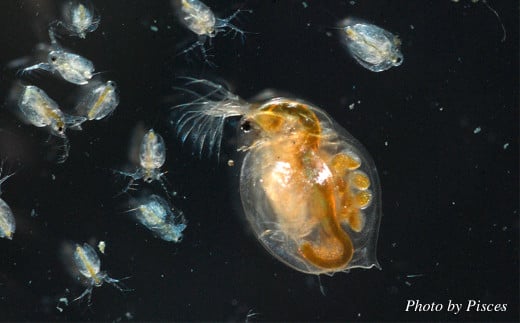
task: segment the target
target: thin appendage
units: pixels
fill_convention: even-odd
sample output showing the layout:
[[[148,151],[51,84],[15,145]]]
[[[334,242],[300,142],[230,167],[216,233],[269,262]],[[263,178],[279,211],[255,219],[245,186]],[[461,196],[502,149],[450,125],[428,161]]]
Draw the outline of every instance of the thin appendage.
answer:
[[[15,172],[9,174],[0,179],[0,195],[2,194],[1,187],[2,184],[9,178],[15,174]],[[3,167],[5,162],[3,159],[0,165],[0,176],[3,171]]]
[[[245,41],[245,31],[239,28],[235,25],[231,23],[232,20],[236,18],[239,13],[243,12],[252,13],[252,10],[248,10],[238,9],[240,10],[236,10],[233,14],[226,18],[220,19],[222,18],[217,18],[216,21],[215,25],[215,29],[217,32],[222,31],[227,28],[229,28],[229,30],[224,34],[226,35],[230,34],[232,32],[234,33],[233,38],[238,34],[240,34],[242,42],[243,44]]]
[[[495,15],[498,20],[498,21],[501,26],[503,34],[503,36],[501,40],[501,42],[504,42],[506,39],[506,30],[501,18],[498,13],[487,1],[488,0],[482,0],[483,4]]]
[[[61,47],[58,42],[59,33],[56,28],[63,27],[63,22],[59,21],[54,21],[50,23],[48,32],[50,40],[52,45],[59,48]]]
[[[233,34],[232,38],[235,38],[239,33],[240,35],[240,36],[242,44],[246,43],[245,42],[245,32],[234,25],[230,23],[228,23],[227,26],[230,29],[224,34],[227,35],[233,32]]]
[[[178,79],[183,79],[187,80],[184,87],[173,87],[176,89],[185,92],[185,93],[193,95],[196,99],[188,103],[175,106],[174,108],[190,105],[200,104],[204,102],[213,101],[232,100],[239,101],[240,99],[238,96],[228,91],[223,85],[215,83],[205,79],[198,79],[190,77],[178,77]],[[207,88],[211,90],[206,94],[202,95],[202,94],[194,90],[189,89],[188,86],[199,86]]]
[[[187,56],[188,53],[194,51],[197,47],[199,48],[205,63],[209,65],[211,67],[217,67],[215,66],[217,65],[210,61],[209,57],[213,56],[208,54],[208,49],[206,49],[205,45],[208,40],[208,37],[204,35],[200,35],[198,40],[194,42],[191,46],[180,52],[177,56],[184,54]]]
[[[67,126],[67,128],[73,130],[80,131],[83,129],[82,128],[81,124],[88,120],[86,117],[80,116],[76,116],[65,114],[64,115],[64,121]]]
[[[60,164],[64,163],[68,158],[70,151],[70,145],[69,141],[67,137],[65,137],[63,138],[64,142],[63,144],[60,148],[63,150],[58,158],[57,163]]]
[[[92,285],[88,287],[87,287],[82,294],[71,301],[71,303],[78,301],[82,299],[86,296],[88,296],[87,301],[88,306],[92,305],[91,304],[91,300],[92,296],[93,287]]]
[[[239,13],[243,12],[252,13],[253,11],[249,9],[247,10],[243,9],[239,9],[229,16],[225,18],[217,18],[216,27],[221,27],[217,25],[219,22],[228,24],[231,21],[236,18]]]
[[[54,70],[53,66],[47,63],[39,63],[25,68],[21,70],[17,71],[17,73],[16,73],[18,77],[22,77],[26,74],[33,72],[31,71],[44,70],[52,73],[55,71]]]
[[[102,280],[107,283],[113,286],[122,292],[127,292],[134,291],[134,289],[128,288],[120,281],[125,280],[130,278],[132,277],[126,277],[119,279],[115,279],[108,276],[107,276]]]
[[[169,197],[173,194],[170,193],[169,187],[172,187],[165,176],[165,174],[168,172],[162,172],[164,173],[160,173],[158,177],[158,180],[163,190],[164,190],[168,197]]]
[[[221,143],[225,121],[229,117],[243,115],[247,109],[248,105],[244,103],[238,96],[230,92],[223,86],[207,80],[190,78],[184,78],[187,80],[185,88],[175,88],[195,98],[192,101],[172,107],[173,119],[170,124],[175,125],[177,135],[184,144],[189,138],[193,145],[194,155],[201,158],[205,150],[208,152],[209,156],[215,156],[220,157]],[[201,94],[200,90],[205,90],[207,94]],[[195,90],[200,87],[199,91]]]
[[[132,173],[116,170],[112,170],[114,173],[125,176],[125,177],[129,177],[130,179],[128,183],[122,191],[113,197],[117,197],[123,194],[133,190],[133,191],[137,190],[138,183],[135,183],[135,181],[140,179],[143,176],[139,168],[138,170]]]
[[[201,157],[205,146],[207,145],[209,154],[211,156],[216,153],[217,158],[219,158],[223,128],[225,117],[216,118],[211,116],[205,115],[204,112],[195,110],[185,112],[179,119],[177,122],[177,134],[181,137],[181,141],[184,143],[189,139],[193,144],[195,153],[200,159]],[[209,136],[209,139],[206,143],[206,140]]]

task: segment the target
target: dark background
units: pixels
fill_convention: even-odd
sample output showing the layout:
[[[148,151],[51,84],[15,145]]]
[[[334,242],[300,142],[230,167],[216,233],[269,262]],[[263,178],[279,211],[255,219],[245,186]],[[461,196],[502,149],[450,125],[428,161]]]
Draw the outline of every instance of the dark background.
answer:
[[[496,16],[481,2],[440,0],[432,1],[306,1],[307,8],[302,1],[205,1],[222,18],[241,8],[253,9],[253,14],[242,13],[236,24],[248,32],[245,43],[221,34],[213,40],[211,52],[215,68],[200,63],[198,56],[175,56],[195,39],[193,34],[178,24],[168,1],[93,1],[102,18],[100,28],[85,39],[63,38],[65,46],[92,60],[104,77],[115,80],[121,89],[121,103],[111,118],[86,124],[82,132],[68,131],[72,152],[66,163],[58,166],[46,158],[53,146],[44,130],[22,123],[9,111],[7,102],[0,111],[0,157],[7,160],[4,171],[17,171],[2,187],[2,198],[12,207],[18,226],[13,240],[0,240],[0,320],[245,320],[253,312],[252,320],[348,321],[357,320],[519,320],[518,210],[518,90],[518,1],[488,1],[499,14],[508,35],[502,43],[502,30]],[[190,146],[182,147],[167,124],[167,108],[182,75],[226,81],[233,91],[246,99],[267,88],[290,92],[323,108],[341,125],[361,141],[375,160],[382,183],[383,213],[377,252],[383,270],[361,270],[320,277],[325,296],[320,291],[319,278],[290,269],[265,252],[243,222],[235,181],[238,169],[190,157]],[[124,212],[128,207],[125,195],[115,196],[127,182],[109,170],[123,168],[127,162],[127,148],[134,128],[139,122],[162,133],[168,145],[167,178],[178,195],[172,202],[184,211],[189,222],[181,244],[163,242],[138,225]],[[59,1],[8,1],[0,2],[0,65],[31,53],[38,42],[47,42],[46,25],[59,16]],[[375,74],[358,65],[343,49],[334,28],[337,21],[348,16],[362,18],[401,36],[404,65]],[[92,305],[73,303],[61,313],[56,309],[59,297],[75,298],[83,289],[72,281],[58,254],[65,241],[97,243],[101,239],[108,244],[101,266],[114,278],[132,276],[124,283],[135,291],[122,293],[108,285],[94,289]],[[33,79],[66,108],[74,97],[74,87],[43,73]],[[471,299],[488,304],[507,304],[507,312],[463,312],[456,315],[446,312],[447,301],[466,304]],[[441,312],[405,312],[407,300],[445,304]],[[12,70],[2,69],[1,94],[4,101],[16,77]]]

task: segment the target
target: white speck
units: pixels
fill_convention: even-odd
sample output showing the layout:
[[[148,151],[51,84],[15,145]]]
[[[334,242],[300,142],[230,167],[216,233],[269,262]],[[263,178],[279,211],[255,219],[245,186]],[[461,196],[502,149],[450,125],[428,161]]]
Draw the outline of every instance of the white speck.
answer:
[[[350,1],[349,3],[350,5],[354,5],[357,3],[354,1]]]
[[[53,181],[56,179],[56,176],[53,174],[52,173],[51,177]]]
[[[452,201],[451,204],[454,205],[457,203],[454,201]]]
[[[157,32],[159,30],[157,26],[153,25],[152,26],[151,24],[150,29],[152,32]]]
[[[503,226],[505,227],[502,227],[502,231],[506,231],[507,230],[507,226]]]
[[[397,245],[397,243],[395,242],[394,243],[393,241],[392,246],[394,249]]]
[[[357,317],[361,317],[361,313],[359,313],[358,312]]]
[[[56,307],[56,308],[60,313],[63,312],[63,308],[59,306],[62,302],[65,306],[68,306],[69,303],[67,298],[63,297],[59,299],[58,304]]]
[[[477,134],[481,132],[481,127],[476,127],[473,132],[475,134]]]
[[[99,241],[98,246],[99,251],[100,251],[103,255],[105,252],[106,243],[103,241]]]
[[[410,282],[406,281],[405,280],[405,284],[410,287],[412,284]]]
[[[332,33],[330,32],[326,32],[326,36],[329,37],[333,36],[332,35]]]
[[[353,110],[355,107],[355,103],[353,103],[348,106],[350,110]]]
[[[389,144],[388,141],[385,141],[384,144],[386,146],[390,145]]]
[[[505,143],[503,146],[504,151],[505,150],[509,147],[509,143]]]
[[[36,217],[38,215],[35,210],[36,209],[32,209],[31,212],[30,216],[32,217]]]
[[[444,107],[439,107],[439,111],[443,111],[444,109]]]
[[[302,3],[303,8],[305,9],[309,6],[308,5],[304,0]]]
[[[357,104],[361,104],[361,100],[359,100],[358,99]]]
[[[415,29],[414,25],[410,25],[410,29],[413,30]]]

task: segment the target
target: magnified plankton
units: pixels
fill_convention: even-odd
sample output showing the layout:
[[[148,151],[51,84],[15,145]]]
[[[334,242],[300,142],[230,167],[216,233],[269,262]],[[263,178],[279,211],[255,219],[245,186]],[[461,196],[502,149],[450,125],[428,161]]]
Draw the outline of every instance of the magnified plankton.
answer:
[[[95,31],[98,27],[100,22],[100,17],[96,14],[91,1],[85,0],[82,1],[78,0],[73,0],[71,1],[66,1],[62,7],[62,20],[53,21],[49,28],[49,36],[53,44],[57,44],[56,37],[60,27],[70,35],[81,38],[85,38],[87,33]]]
[[[203,57],[207,63],[209,63],[205,46],[209,39],[214,38],[217,34],[229,30],[225,33],[233,32],[236,34],[240,34],[243,40],[244,35],[244,31],[240,29],[230,22],[243,10],[237,10],[230,16],[223,19],[216,17],[210,8],[202,2],[198,0],[172,0],[172,4],[181,24],[182,24],[198,36],[198,40],[194,44],[183,51],[179,54],[184,54],[198,47],[200,47]]]
[[[0,238],[6,238],[10,240],[12,239],[16,229],[15,219],[12,210],[4,200],[0,198]],[[0,186],[10,177],[15,173],[4,176],[4,177],[0,179]],[[3,167],[0,166],[0,175]],[[0,196],[1,194],[1,188],[0,190]]]
[[[25,68],[18,72],[22,75],[38,70],[44,70],[53,73],[57,73],[66,81],[74,84],[81,85],[87,84],[92,77],[95,70],[94,64],[89,60],[81,56],[58,48],[54,48],[49,51],[47,57],[47,62],[39,63]]]
[[[63,113],[56,102],[52,99],[41,89],[35,86],[30,85],[22,87],[22,91],[18,101],[18,107],[24,119],[28,122],[37,127],[47,127],[53,135],[63,138],[64,142],[64,151],[58,162],[63,162],[67,159],[69,151],[69,146],[68,139],[65,133],[67,128],[77,130],[81,130],[81,124],[87,119],[83,117],[74,116]]]
[[[132,187],[134,181],[141,179],[147,183],[151,183],[154,181],[159,181],[159,182],[167,194],[168,192],[165,182],[166,181],[163,177],[165,173],[161,172],[160,168],[164,165],[166,158],[165,144],[163,138],[152,129],[144,134],[139,146],[139,168],[134,172],[129,172],[117,171],[115,172],[131,178],[132,179],[124,191],[125,192]]]
[[[137,206],[130,211],[140,223],[154,233],[160,238],[165,241],[180,242],[183,235],[182,233],[185,229],[187,225],[183,213],[179,210],[174,208],[164,199],[157,195],[153,194],[144,197],[136,201]]]
[[[100,270],[100,260],[94,248],[87,243],[82,244],[84,245],[75,244],[72,256],[72,271],[76,276],[80,280],[87,286],[86,290],[73,301],[79,300],[88,295],[88,304],[91,300],[91,295],[94,287],[101,287],[105,282],[110,284],[122,291],[127,291],[120,283],[120,280],[109,277],[106,272]]]
[[[240,117],[237,150],[244,154],[240,174],[240,196],[246,219],[261,244],[274,256],[287,265],[299,271],[314,274],[329,274],[357,267],[366,268],[379,267],[376,257],[376,245],[381,215],[380,187],[376,168],[370,156],[359,142],[329,117],[322,109],[300,100],[283,97],[275,97],[264,101],[250,103],[229,92],[222,86],[206,80],[190,79],[184,90],[185,94],[196,96],[190,101],[172,108],[171,123],[183,142],[190,141],[197,152],[219,153],[225,120],[230,117]]]
[[[54,135],[64,138],[66,137],[65,132],[67,127],[76,128],[77,130],[81,130],[81,125],[86,119],[83,117],[74,116],[63,113],[56,102],[52,99],[41,89],[35,86],[29,85],[24,87],[18,106],[23,114],[30,123],[37,127],[48,127]]]
[[[119,97],[115,81],[110,81],[104,82],[99,82],[90,87],[90,83],[88,88],[84,90],[83,94],[79,99],[75,109],[80,114],[85,115],[88,120],[99,120],[104,118],[115,110],[119,103]]]
[[[401,65],[403,61],[403,56],[400,50],[401,41],[398,37],[379,27],[371,24],[363,23],[358,23],[347,18],[340,23],[341,29],[341,39],[351,56],[360,64],[364,67],[374,72],[379,72],[384,71],[392,67]]]

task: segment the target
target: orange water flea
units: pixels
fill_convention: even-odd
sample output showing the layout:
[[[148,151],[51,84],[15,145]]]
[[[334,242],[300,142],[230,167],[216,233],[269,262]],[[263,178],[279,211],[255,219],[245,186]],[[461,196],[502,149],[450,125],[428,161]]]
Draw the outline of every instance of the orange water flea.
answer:
[[[377,171],[371,158],[359,142],[330,118],[323,110],[300,100],[281,97],[276,97],[257,103],[249,103],[229,92],[223,87],[206,80],[190,79],[185,92],[192,95],[197,93],[192,87],[206,88],[205,93],[197,94],[193,101],[174,107],[171,121],[183,141],[190,140],[200,155],[203,151],[219,153],[225,119],[229,117],[240,117],[239,143],[238,150],[244,153],[240,177],[240,192],[242,204],[247,221],[260,242],[272,255],[287,265],[301,272],[313,274],[331,274],[353,268],[364,268],[379,267],[376,257],[376,245],[381,215],[381,195]]]

